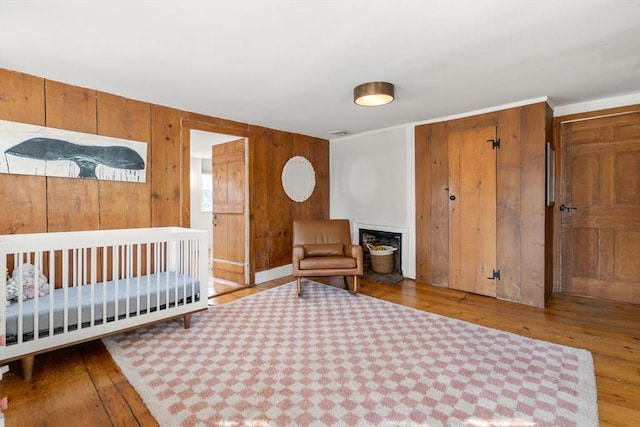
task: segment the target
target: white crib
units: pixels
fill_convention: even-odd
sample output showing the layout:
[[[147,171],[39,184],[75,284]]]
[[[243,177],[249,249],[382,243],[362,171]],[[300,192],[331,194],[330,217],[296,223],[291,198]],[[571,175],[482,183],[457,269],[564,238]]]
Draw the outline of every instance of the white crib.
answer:
[[[79,343],[129,329],[184,315],[185,329],[189,327],[190,314],[207,308],[208,248],[206,231],[174,227],[24,234],[0,236],[0,365],[21,358],[24,378],[31,379],[35,355],[49,350]],[[31,264],[36,273],[41,272],[48,282],[41,295],[36,291],[25,300],[27,291],[22,287],[27,281],[25,264]],[[5,270],[13,275],[18,294],[7,306],[7,276]]]

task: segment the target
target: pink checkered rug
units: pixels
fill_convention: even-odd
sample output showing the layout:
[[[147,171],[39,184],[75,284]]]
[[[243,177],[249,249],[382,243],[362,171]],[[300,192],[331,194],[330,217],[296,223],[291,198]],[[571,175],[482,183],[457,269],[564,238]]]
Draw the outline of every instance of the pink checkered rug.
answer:
[[[191,330],[184,330],[181,321],[172,321],[103,339],[111,354],[161,426],[285,426],[289,425],[314,426],[333,425],[356,426],[598,426],[598,416],[592,356],[586,351],[532,339],[440,316],[308,281],[298,299],[295,284],[284,285],[193,315]]]

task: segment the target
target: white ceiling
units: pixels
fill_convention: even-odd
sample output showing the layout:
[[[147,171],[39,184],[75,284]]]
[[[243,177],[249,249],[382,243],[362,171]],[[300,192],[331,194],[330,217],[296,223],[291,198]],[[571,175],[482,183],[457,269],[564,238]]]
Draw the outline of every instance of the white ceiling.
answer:
[[[175,108],[330,139],[329,131],[344,130],[354,133],[429,120],[547,96],[554,107],[640,93],[640,0],[306,0],[209,0],[107,0],[46,1],[0,0],[0,67]],[[360,107],[353,104],[352,89],[361,82],[389,81],[396,85],[396,101],[384,107]]]

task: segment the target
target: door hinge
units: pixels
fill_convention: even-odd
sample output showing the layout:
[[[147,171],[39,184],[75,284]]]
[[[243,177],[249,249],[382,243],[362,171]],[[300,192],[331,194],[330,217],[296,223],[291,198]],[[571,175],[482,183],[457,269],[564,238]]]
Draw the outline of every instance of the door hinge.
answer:
[[[500,270],[494,270],[492,271],[492,275],[491,277],[487,277],[487,279],[492,280],[500,280]]]
[[[492,149],[494,150],[496,149],[500,149],[500,140],[499,138],[497,139],[490,139],[486,141],[492,143]]]

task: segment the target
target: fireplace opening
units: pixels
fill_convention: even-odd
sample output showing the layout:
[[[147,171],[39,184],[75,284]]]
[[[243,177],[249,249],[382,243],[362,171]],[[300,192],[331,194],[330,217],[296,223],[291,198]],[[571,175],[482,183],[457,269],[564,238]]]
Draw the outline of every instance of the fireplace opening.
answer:
[[[360,228],[359,231],[359,242],[363,249],[363,267],[364,271],[363,276],[365,279],[388,284],[394,284],[399,282],[404,279],[402,272],[402,233],[367,229]],[[397,249],[392,253],[393,259],[393,267],[390,273],[381,274],[374,271],[372,267],[372,256],[366,244],[373,245],[381,245],[390,246]]]

